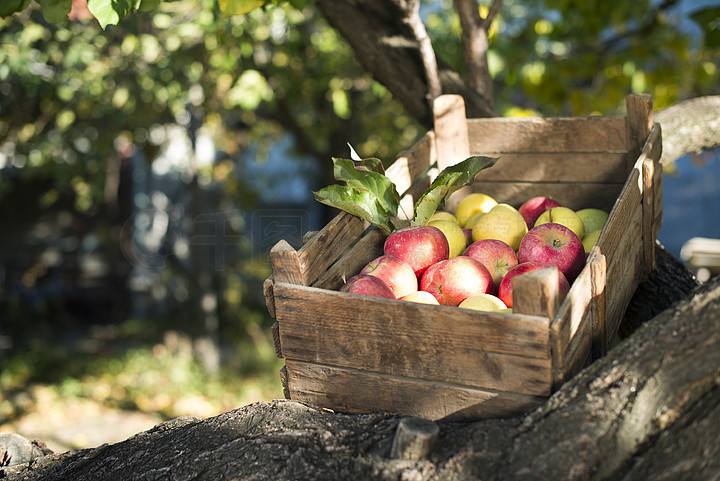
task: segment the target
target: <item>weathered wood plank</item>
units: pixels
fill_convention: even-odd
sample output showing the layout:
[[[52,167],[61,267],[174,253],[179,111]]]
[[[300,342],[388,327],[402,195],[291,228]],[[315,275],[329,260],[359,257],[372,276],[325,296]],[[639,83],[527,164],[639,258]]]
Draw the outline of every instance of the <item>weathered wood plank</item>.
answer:
[[[591,284],[591,270],[587,264],[573,283],[566,297],[560,306],[550,326],[553,363],[555,368],[564,367],[567,363],[566,358],[568,351],[575,349],[574,345],[585,341],[578,338],[578,332],[584,332],[581,324],[587,322],[592,323],[592,319],[588,316],[592,299]]]
[[[529,117],[527,118],[506,118],[468,119],[468,125],[470,152],[570,152],[577,153],[600,152],[627,152],[625,117],[586,117],[564,118],[545,118]]]
[[[626,119],[627,164],[629,167],[634,165],[641,153],[652,128],[653,124],[652,99],[650,95],[646,94],[631,94],[626,97]]]
[[[283,357],[392,375],[432,380],[440,380],[473,387],[508,390],[536,395],[549,395],[551,365],[547,343],[549,321],[539,317],[483,313],[445,306],[431,306],[384,299],[370,299],[343,293],[275,284],[276,303]]]
[[[328,267],[356,241],[369,225],[366,221],[345,212],[341,212],[298,250],[298,254],[303,274],[303,280],[302,285],[310,285],[315,282],[322,273],[326,271]]]
[[[263,283],[263,293],[265,300],[267,310],[271,317],[275,319],[275,312],[273,291],[272,290],[274,279],[272,273]]]
[[[481,155],[500,159],[492,167],[479,172],[477,179],[483,181],[544,182],[550,179],[554,182],[616,183],[623,184],[627,178],[628,172],[624,153],[608,152],[597,152],[581,154],[573,153],[544,152],[538,153],[502,153],[484,151],[480,152],[472,152],[471,155]]]
[[[558,271],[556,267],[548,267],[529,272],[516,277],[513,281],[513,312],[519,314],[525,314],[546,317],[550,319],[554,318],[560,304],[558,277]]]
[[[433,105],[435,143],[437,154],[437,161],[438,169],[441,170],[449,166],[454,165],[468,157],[470,152],[468,133],[468,125],[465,112],[465,105],[463,97],[459,95],[442,95],[434,99]]]
[[[382,254],[385,236],[379,229],[371,228],[331,266],[328,270],[321,274],[313,286],[317,288],[335,290],[339,289],[346,280],[356,274],[369,262]]]
[[[598,359],[606,354],[608,347],[607,342],[606,307],[606,296],[605,291],[607,279],[607,268],[606,257],[602,254],[596,245],[591,251],[588,260],[588,264],[590,268],[591,295],[592,297],[591,305],[592,329],[592,355],[593,359]]]
[[[624,235],[632,221],[641,210],[642,195],[640,182],[641,180],[639,169],[633,169],[610,211],[609,216],[596,244],[600,249],[601,253],[607,257],[608,263],[612,263],[617,249]],[[639,236],[634,242],[640,242]]]
[[[410,149],[400,154],[393,163],[386,170],[386,176],[391,179],[396,186],[398,192],[402,195],[425,173],[436,160],[435,137],[434,132],[429,131]]]
[[[643,202],[642,201],[643,215],[643,250],[645,261],[645,275],[648,275],[654,269],[655,263],[655,255],[654,251],[656,235],[655,221],[656,193],[658,188],[655,184],[656,176],[655,169],[661,169],[659,161],[661,153],[661,143],[659,125],[652,129],[644,146],[638,162],[642,162]]]
[[[508,417],[520,414],[536,407],[544,402],[543,398],[471,388],[444,383],[362,372],[357,370],[320,365],[288,359],[286,363],[291,399],[343,412],[360,413],[383,411],[421,417],[430,420],[460,420]]]
[[[281,240],[270,249],[270,259],[272,267],[274,281],[278,282],[282,282],[300,285],[305,285],[305,274],[297,251],[285,240]]]

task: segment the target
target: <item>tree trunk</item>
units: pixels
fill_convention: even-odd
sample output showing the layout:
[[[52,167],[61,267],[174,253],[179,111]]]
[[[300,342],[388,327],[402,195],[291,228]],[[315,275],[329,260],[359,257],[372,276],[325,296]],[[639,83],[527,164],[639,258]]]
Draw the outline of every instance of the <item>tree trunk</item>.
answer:
[[[63,454],[42,456],[29,463],[0,469],[0,478],[13,481],[166,479],[221,480],[242,479],[307,480],[411,480],[531,479],[635,480],[716,479],[720,478],[720,333],[720,277],[700,287],[679,262],[658,246],[658,267],[648,282],[677,287],[656,293],[646,289],[634,302],[671,306],[639,328],[602,358],[568,382],[540,408],[518,418],[460,423],[438,422],[439,432],[424,460],[391,459],[394,435],[401,418],[385,413],[354,415],[336,413],[290,401],[259,402],[209,419],[177,418],[117,444]],[[423,433],[434,432],[423,425]]]

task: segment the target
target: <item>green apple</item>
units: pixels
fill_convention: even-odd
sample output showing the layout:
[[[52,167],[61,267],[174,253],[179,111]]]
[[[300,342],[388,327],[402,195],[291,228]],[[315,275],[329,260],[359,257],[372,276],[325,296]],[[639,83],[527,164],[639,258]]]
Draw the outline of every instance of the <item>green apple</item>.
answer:
[[[592,208],[587,208],[576,211],[576,213],[581,220],[583,224],[586,235],[592,232],[602,229],[610,214],[600,209]]]
[[[563,225],[571,230],[580,240],[585,236],[585,230],[583,222],[576,212],[566,207],[554,207],[543,212],[538,218],[535,224],[535,227],[543,224],[552,223]]]
[[[450,212],[444,211],[437,211],[428,219],[428,223],[438,220],[442,220],[451,221],[459,225],[460,223],[455,215]]]
[[[602,230],[603,229],[599,229],[585,235],[585,236],[582,240],[583,245],[585,253],[589,253],[592,248],[596,243]]]

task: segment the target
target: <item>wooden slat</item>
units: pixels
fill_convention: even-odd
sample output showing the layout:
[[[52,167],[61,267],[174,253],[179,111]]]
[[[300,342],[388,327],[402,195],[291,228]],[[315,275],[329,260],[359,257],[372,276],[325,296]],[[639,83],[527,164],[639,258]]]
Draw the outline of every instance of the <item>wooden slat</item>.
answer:
[[[572,184],[556,182],[485,182],[479,177],[472,186],[472,191],[486,193],[500,202],[505,202],[517,208],[528,199],[535,196],[548,196],[558,201],[563,205],[575,210],[592,207],[610,211],[624,184],[577,183]]]
[[[263,282],[263,294],[265,298],[266,307],[271,317],[274,318],[275,316],[275,310],[273,292],[272,288],[274,280],[272,274]]]
[[[418,417],[434,421],[441,420],[466,420],[517,416],[542,404],[546,399],[537,397],[469,388],[440,382],[433,382],[364,372],[297,361],[290,359],[286,361],[290,399],[348,413],[364,413],[382,411]]]
[[[579,328],[574,337],[572,342],[569,346],[564,358],[564,364],[557,369],[553,369],[553,390],[559,389],[564,382],[570,379],[587,365],[591,359],[592,329],[592,323],[591,319],[587,319],[579,324]],[[586,317],[589,317],[589,313],[586,313]]]
[[[270,257],[273,273],[273,278],[275,282],[282,282],[300,285],[305,285],[305,277],[298,253],[287,241],[281,240],[270,249]]]
[[[433,306],[366,297],[276,283],[276,305],[282,343],[283,357],[392,375],[432,380],[440,380],[473,387],[510,390],[529,394],[548,395],[550,386],[550,365],[548,345],[548,320],[531,316],[483,313],[445,306]]]
[[[582,324],[586,322],[592,323],[589,313],[592,298],[591,285],[591,271],[587,264],[573,283],[565,299],[562,303],[550,326],[553,362],[555,369],[565,366],[567,362],[566,358],[568,352],[574,350],[579,343],[585,344],[586,340],[578,336],[579,332],[584,334],[585,330]]]
[[[433,106],[435,141],[438,169],[441,170],[449,166],[454,165],[468,157],[470,152],[468,134],[468,125],[465,112],[465,105],[463,97],[459,95],[442,95],[434,99]]]
[[[590,268],[591,296],[592,296],[591,309],[591,313],[593,326],[592,331],[592,351],[593,359],[598,359],[606,354],[608,347],[607,343],[606,308],[606,297],[605,290],[607,279],[607,268],[606,259],[596,245],[591,251],[588,260],[588,264]]]
[[[600,248],[601,253],[607,257],[607,262],[611,263],[624,234],[628,230],[629,225],[638,213],[641,213],[641,207],[642,195],[640,183],[640,174],[637,169],[633,169],[628,177],[628,179],[610,211],[610,214],[596,243]],[[632,242],[639,242],[641,237],[639,237]]]
[[[470,146],[470,152],[572,152],[576,153],[595,152],[627,152],[625,125],[625,117],[587,117],[565,118],[545,118],[529,117],[527,118],[508,118],[468,119],[468,126]]]
[[[623,184],[628,176],[625,154],[621,153],[595,152],[582,154],[570,153],[514,153],[472,152],[472,155],[480,155],[500,158],[494,166],[479,172],[477,179],[484,181],[501,181],[544,182],[550,179],[554,182],[615,183]]]
[[[559,295],[558,272],[557,267],[548,267],[529,272],[518,276],[513,281],[513,312],[519,314],[525,314],[545,317],[553,319],[558,308],[560,300]]]
[[[282,358],[282,353],[281,340],[279,332],[279,324],[276,320],[271,327],[271,331],[273,339],[275,353],[278,358]]]
[[[655,221],[656,193],[659,186],[655,185],[656,176],[655,169],[661,169],[659,161],[661,153],[661,142],[659,124],[652,129],[644,146],[638,162],[642,162],[643,198],[643,252],[645,260],[645,275],[649,275],[655,267],[655,251],[654,251],[656,235]]]
[[[433,106],[435,141],[437,160],[437,168],[438,172],[466,159],[470,156],[468,133],[468,127],[465,110],[465,105],[463,97],[459,95],[442,95],[434,99]],[[445,208],[451,211],[455,209],[460,200],[470,192],[469,187],[462,187],[445,199]]]
[[[393,163],[386,170],[386,176],[392,180],[401,195],[405,193],[413,184],[419,178],[425,173],[436,160],[436,150],[434,145],[435,137],[434,132],[429,131],[409,150],[400,154]]]
[[[325,271],[312,286],[317,288],[335,290],[339,289],[346,280],[355,275],[369,262],[379,256],[383,253],[384,234],[378,229],[370,229],[351,247],[326,271]]]
[[[634,165],[640,155],[652,128],[653,124],[652,99],[650,95],[646,94],[631,94],[626,97],[626,111],[627,109],[626,122],[627,162],[628,166]]]
[[[609,346],[614,337],[630,300],[644,274],[644,259],[642,253],[641,231],[642,221],[642,213],[638,210],[631,221],[627,230],[621,238],[619,247],[612,258],[608,258],[606,294],[606,325],[607,341]]]
[[[298,250],[298,254],[303,274],[303,280],[302,285],[310,285],[315,282],[322,273],[326,271],[328,267],[356,241],[369,225],[366,221],[345,212],[341,212],[324,227],[309,241]]]

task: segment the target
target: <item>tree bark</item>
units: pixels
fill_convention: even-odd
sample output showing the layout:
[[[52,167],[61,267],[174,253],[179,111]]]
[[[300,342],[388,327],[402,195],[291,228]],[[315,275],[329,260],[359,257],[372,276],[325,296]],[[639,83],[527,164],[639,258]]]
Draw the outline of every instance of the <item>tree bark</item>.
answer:
[[[432,128],[433,120],[431,107],[427,100],[432,96],[427,72],[421,51],[422,38],[418,38],[418,32],[412,28],[412,3],[401,0],[318,0],[317,6],[331,26],[337,30],[351,45],[360,64],[391,92],[404,106],[408,112],[428,128]],[[465,99],[468,117],[491,117],[499,115],[489,100],[491,96],[476,91],[463,80],[460,75],[438,59],[438,74],[443,94],[461,94]]]
[[[708,96],[695,98],[683,101],[661,110],[655,113],[655,120],[661,124],[663,131],[663,151],[660,163],[667,164],[686,154],[720,148],[720,96]]]
[[[718,479],[720,475],[720,327],[720,277],[699,287],[680,263],[658,246],[659,256],[664,256],[650,282],[682,286],[662,294],[642,294],[648,303],[657,303],[661,296],[669,307],[639,328],[605,356],[569,381],[541,407],[517,418],[460,423],[438,422],[438,434],[427,457],[417,460],[391,458],[394,435],[402,418],[385,413],[350,416],[286,400],[253,404],[209,419],[177,418],[122,442],[97,448],[41,457],[31,462],[0,469],[0,479],[14,481],[83,479],[88,481],[189,479],[196,480],[266,479],[281,480],[411,480],[535,479],[632,480]]]

